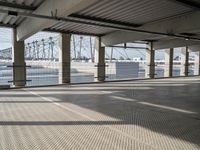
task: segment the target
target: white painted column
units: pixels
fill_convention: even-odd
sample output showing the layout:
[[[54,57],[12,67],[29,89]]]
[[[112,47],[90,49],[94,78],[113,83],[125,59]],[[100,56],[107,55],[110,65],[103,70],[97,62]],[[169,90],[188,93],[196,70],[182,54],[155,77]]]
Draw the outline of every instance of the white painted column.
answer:
[[[183,47],[181,50],[181,69],[180,76],[188,76],[189,70],[189,54],[188,47]]]
[[[24,87],[26,84],[26,66],[24,52],[25,54],[24,49],[25,49],[24,45],[24,41],[17,41],[17,33],[16,29],[13,29],[13,39],[12,52],[13,68],[13,83],[15,87]]]
[[[198,52],[195,52],[195,57],[194,70],[194,75],[200,75],[200,51],[196,51]]]
[[[98,36],[95,40],[95,63],[97,68],[95,74],[95,78],[98,80],[96,81],[104,82],[105,80],[105,47],[102,47],[101,38],[99,37]]]
[[[60,63],[59,68],[59,84],[63,84],[70,83],[71,69],[71,63],[70,46],[71,38],[71,34],[60,33],[59,36],[59,65]]]
[[[172,77],[173,75],[173,48],[169,48],[171,49],[166,49],[165,52],[165,66],[164,73],[164,77]]]
[[[151,78],[152,80],[155,76],[155,59],[154,61],[155,57],[155,50],[153,48],[153,42],[151,42],[147,45],[146,56],[146,62],[145,77],[147,78]]]

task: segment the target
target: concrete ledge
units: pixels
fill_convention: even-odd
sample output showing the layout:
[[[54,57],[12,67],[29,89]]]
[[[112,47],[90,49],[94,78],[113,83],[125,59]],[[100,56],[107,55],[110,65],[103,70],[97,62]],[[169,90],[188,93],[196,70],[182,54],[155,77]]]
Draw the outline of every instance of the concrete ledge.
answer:
[[[10,89],[10,85],[0,85],[0,89]]]

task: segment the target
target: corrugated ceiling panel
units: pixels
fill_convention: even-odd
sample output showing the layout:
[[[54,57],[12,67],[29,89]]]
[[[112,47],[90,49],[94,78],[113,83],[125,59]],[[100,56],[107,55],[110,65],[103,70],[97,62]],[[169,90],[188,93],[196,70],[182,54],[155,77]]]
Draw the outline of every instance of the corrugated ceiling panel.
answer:
[[[75,23],[70,23],[62,22],[64,23],[59,23],[51,27],[50,29],[55,30],[59,30],[73,32],[78,32],[92,34],[104,34],[109,33],[115,31],[115,30],[107,28],[99,27],[98,26],[86,25]]]
[[[12,16],[8,16],[7,14],[0,13],[0,22],[6,25],[19,25],[25,18],[26,17],[22,17],[18,16],[16,17]],[[0,2],[3,1],[1,2],[6,2],[10,3],[23,5],[36,7],[40,5],[43,1],[44,3],[44,0],[0,0]],[[0,6],[1,9],[5,10],[9,10],[12,8]],[[19,10],[22,12],[29,12],[31,11],[23,10]],[[12,10],[14,10],[13,7]]]
[[[25,20],[25,17],[15,16],[17,17],[13,16],[9,16],[6,14],[0,14],[0,23],[7,25],[17,25],[21,23],[21,20],[22,22],[24,18]]]
[[[178,3],[175,3],[169,0],[99,0],[98,2],[76,13],[76,14],[93,17],[124,22],[138,24],[142,24],[153,21],[157,20],[176,15],[187,12],[192,11],[191,7],[187,7]],[[87,33],[94,34],[104,34],[109,33],[115,31],[114,29],[107,28],[89,25],[74,23],[59,22],[49,29],[77,32]],[[22,17],[13,17],[5,15],[0,13],[0,22],[5,24],[12,25],[18,25],[26,18]],[[37,6],[41,4],[44,0],[0,0],[0,1],[4,2],[8,2],[17,4],[21,4],[29,6]]]
[[[17,4],[22,4],[28,6],[37,6],[41,4],[41,3],[45,1],[43,0],[0,0],[0,1],[5,2],[7,2]]]
[[[90,6],[76,13],[77,14],[81,15],[94,17],[106,19],[119,21],[124,22],[139,24],[142,24],[164,18],[180,14],[187,12],[192,11],[192,9],[183,5],[178,4],[168,0],[102,0],[97,3]]]

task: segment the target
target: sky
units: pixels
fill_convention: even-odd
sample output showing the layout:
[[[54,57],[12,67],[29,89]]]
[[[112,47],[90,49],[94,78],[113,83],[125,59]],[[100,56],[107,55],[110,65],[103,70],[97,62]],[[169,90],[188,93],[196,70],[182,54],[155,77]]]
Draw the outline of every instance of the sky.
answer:
[[[134,58],[140,58],[145,59],[145,50],[139,49],[126,49],[126,50],[123,48],[113,48],[113,58],[117,58],[117,59],[122,56],[123,57],[126,59],[127,58],[133,59]],[[80,51],[80,37],[83,37],[82,42],[83,47],[81,51],[82,51],[82,56],[89,57],[91,56],[91,50],[90,41],[90,37],[88,36],[84,36],[74,35],[75,43],[76,46],[75,46],[77,53]],[[8,28],[0,28],[0,50],[12,47],[12,29]],[[42,32],[40,32],[36,34],[25,40],[25,43],[32,43],[32,42],[37,40],[40,41],[43,39],[49,39],[49,37],[53,37],[55,39],[58,35],[58,33]],[[164,50],[157,50],[155,54],[155,59],[164,59]],[[111,55],[112,48],[106,48],[106,57],[110,59]],[[136,44],[130,43],[129,46],[140,47],[145,47],[145,45],[143,44]],[[180,49],[175,49],[175,57],[179,55],[180,55]],[[74,55],[74,51],[73,53],[74,47],[74,42],[72,42],[72,58]],[[91,38],[92,42],[92,47],[94,50],[94,42],[95,42],[94,38],[95,37]]]

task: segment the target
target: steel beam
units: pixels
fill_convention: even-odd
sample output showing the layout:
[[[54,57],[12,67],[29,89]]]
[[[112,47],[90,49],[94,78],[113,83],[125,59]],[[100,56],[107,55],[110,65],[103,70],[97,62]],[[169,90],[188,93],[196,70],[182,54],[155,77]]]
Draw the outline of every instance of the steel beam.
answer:
[[[59,33],[72,34],[81,35],[92,36],[96,36],[99,37],[104,35],[99,34],[95,34],[84,32],[68,31],[66,30],[61,30],[57,29],[59,30],[55,29],[45,29],[42,31],[53,32]]]
[[[125,31],[137,32],[140,33],[156,35],[161,36],[166,36],[178,38],[185,39],[195,40],[200,41],[200,38],[186,36],[182,35],[178,35],[174,34],[161,32],[145,30],[143,29],[138,29],[133,26],[120,25],[120,24],[109,23],[96,21],[86,20],[88,19],[82,19],[70,17],[64,17],[66,18],[60,17],[56,17],[44,15],[32,14],[23,12],[12,11],[12,13],[17,15],[18,16],[22,16],[30,18],[38,19],[42,19],[47,20],[54,22],[69,22],[83,24],[96,26],[108,28]],[[5,13],[9,14],[10,11],[2,10],[0,10],[0,13]]]
[[[9,2],[0,1],[0,6],[3,7],[11,8],[24,10],[29,11],[34,11],[37,7],[30,6],[22,4],[13,3]]]
[[[101,18],[95,17],[86,16],[77,14],[72,14],[68,16],[71,17],[75,19],[75,18],[79,19],[83,20],[82,19],[94,22],[98,22],[111,24],[115,24],[123,26],[138,27],[142,26],[142,24],[135,24],[129,23],[125,22],[127,23],[124,22],[112,20],[105,19]]]
[[[200,16],[200,12],[198,11],[194,11],[196,12],[191,13],[181,16],[172,18],[168,18],[168,19],[155,22],[148,24],[146,24],[136,29],[138,30],[152,31],[152,34],[150,33],[135,32],[134,34],[130,32],[118,31],[108,34],[102,37],[102,41],[104,45],[114,45],[126,42],[132,42],[140,40],[144,40],[148,39],[152,40],[156,40],[154,32],[166,33],[166,36],[162,36],[157,34],[158,35],[157,40],[167,37],[172,37],[176,38],[183,40],[188,39],[188,41],[195,41],[194,39],[196,36],[183,35],[186,37],[184,38],[176,35],[182,35],[182,33],[198,33],[200,30],[199,25],[200,27],[200,21],[199,23]]]
[[[38,32],[50,27],[54,25],[58,22],[60,17],[64,17],[74,13],[81,10],[86,7],[87,7],[96,2],[98,1],[96,0],[59,0],[59,2],[54,0],[46,0],[32,13],[35,14],[43,14],[39,16],[44,16],[41,18],[37,17],[31,18],[27,16],[28,18],[20,24],[17,28],[18,40],[23,40]],[[52,15],[54,19],[48,19],[52,17]],[[30,27],[31,25],[31,29]]]

